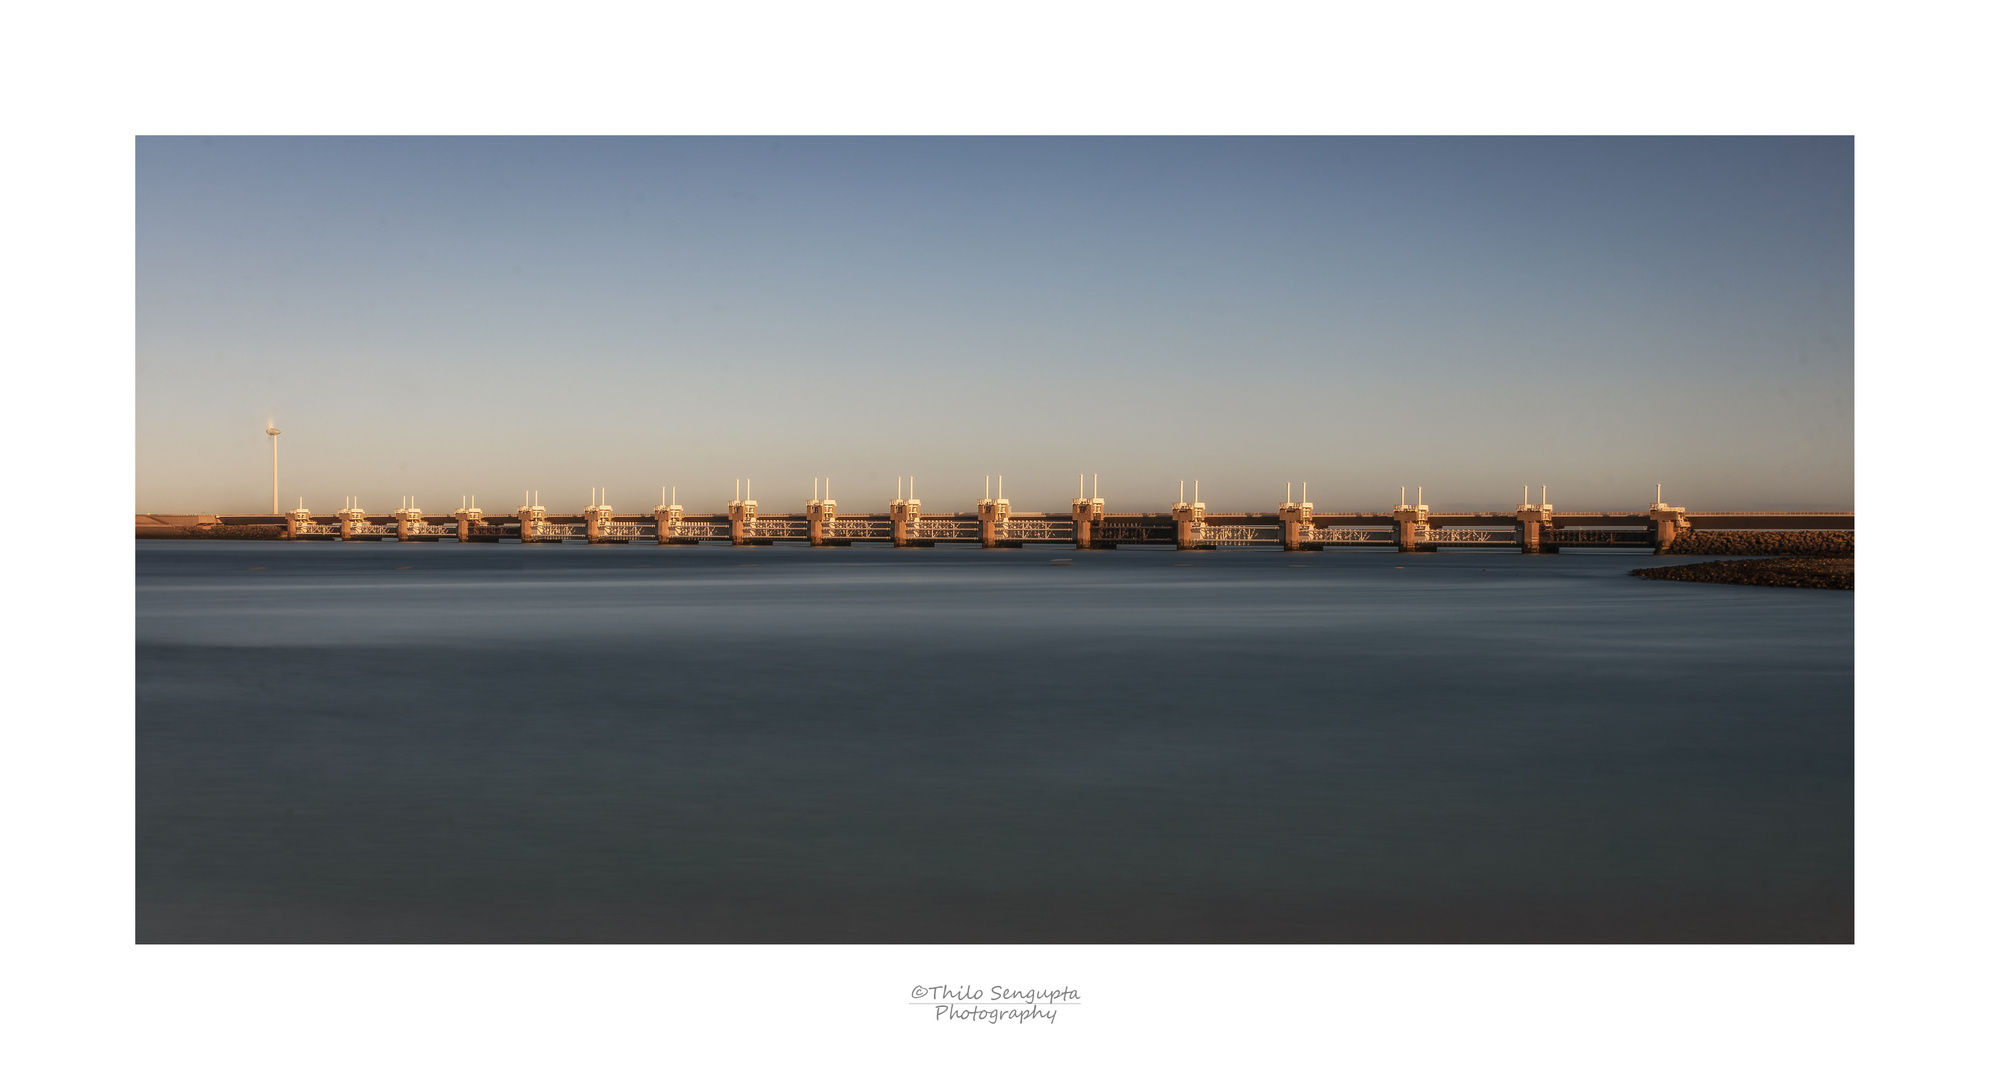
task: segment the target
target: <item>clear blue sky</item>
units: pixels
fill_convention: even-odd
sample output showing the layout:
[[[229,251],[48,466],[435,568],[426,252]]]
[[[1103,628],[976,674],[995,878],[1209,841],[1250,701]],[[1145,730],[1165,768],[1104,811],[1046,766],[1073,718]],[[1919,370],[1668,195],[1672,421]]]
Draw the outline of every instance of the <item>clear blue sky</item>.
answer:
[[[1164,510],[1181,478],[1198,479],[1212,509],[1268,508],[1302,479],[1323,509],[1383,508],[1405,484],[1451,510],[1508,508],[1533,483],[1564,509],[1642,508],[1662,480],[1668,501],[1702,509],[1853,506],[1853,147],[1850,139],[143,139],[137,153],[137,510],[152,512],[267,512],[269,415],[283,428],[283,503],[330,513],[347,494],[384,513],[405,494],[435,512],[474,492],[487,510],[510,511],[534,487],[550,510],[573,511],[601,484],[620,511],[645,512],[668,482],[689,510],[721,509],[737,477],[751,477],[763,511],[797,510],[824,474],[845,511],[882,509],[897,475],[914,474],[928,510],[970,509],[986,474],[1001,473],[1018,509],[1067,510],[1080,471],[1100,474],[1109,508]]]

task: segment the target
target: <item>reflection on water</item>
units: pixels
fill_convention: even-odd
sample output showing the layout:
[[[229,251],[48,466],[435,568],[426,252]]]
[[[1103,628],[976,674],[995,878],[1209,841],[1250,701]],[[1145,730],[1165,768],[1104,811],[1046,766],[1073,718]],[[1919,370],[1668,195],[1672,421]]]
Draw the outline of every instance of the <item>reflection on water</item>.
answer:
[[[1643,581],[1626,575],[1650,556],[1121,551],[1117,552],[161,542],[138,543],[138,928],[141,941],[1237,941],[1849,940],[1852,932],[1852,595]]]

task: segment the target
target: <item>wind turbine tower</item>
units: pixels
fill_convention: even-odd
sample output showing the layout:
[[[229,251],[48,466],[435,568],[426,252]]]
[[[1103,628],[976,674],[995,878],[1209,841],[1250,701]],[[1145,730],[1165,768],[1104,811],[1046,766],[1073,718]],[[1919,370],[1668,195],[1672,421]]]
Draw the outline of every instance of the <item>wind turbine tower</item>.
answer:
[[[271,437],[272,457],[272,515],[281,515],[278,496],[278,461],[277,438],[280,434],[280,430],[275,427],[272,420],[266,428],[266,433]]]

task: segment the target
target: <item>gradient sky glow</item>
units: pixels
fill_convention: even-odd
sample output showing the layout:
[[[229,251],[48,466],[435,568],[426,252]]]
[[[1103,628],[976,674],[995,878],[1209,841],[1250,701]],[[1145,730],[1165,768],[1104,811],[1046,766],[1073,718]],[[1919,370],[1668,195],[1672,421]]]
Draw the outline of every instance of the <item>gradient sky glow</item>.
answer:
[[[721,510],[736,477],[752,477],[763,512],[799,512],[814,476],[828,475],[844,511],[882,511],[897,475],[915,474],[927,510],[968,510],[994,472],[1019,510],[1067,510],[1079,472],[1096,473],[1112,510],[1165,510],[1180,478],[1199,479],[1212,510],[1268,509],[1302,479],[1322,509],[1382,509],[1407,485],[1442,509],[1504,509],[1544,482],[1561,509],[1641,509],[1661,480],[1668,500],[1701,510],[1853,507],[1853,149],[1851,139],[487,139],[141,138],[137,155],[137,510],[144,512],[267,512],[269,416],[283,429],[283,503],[329,514],[347,494],[382,514],[407,495],[434,513],[475,492],[486,511],[509,512],[532,487],[552,511],[575,512],[599,484],[622,513],[645,513],[667,482],[690,511]]]

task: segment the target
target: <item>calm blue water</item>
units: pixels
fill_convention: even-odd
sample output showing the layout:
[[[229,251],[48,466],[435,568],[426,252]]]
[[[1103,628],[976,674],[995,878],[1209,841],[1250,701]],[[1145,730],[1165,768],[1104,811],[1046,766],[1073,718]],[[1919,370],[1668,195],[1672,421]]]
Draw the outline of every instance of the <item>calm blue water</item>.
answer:
[[[159,542],[137,543],[138,938],[145,941],[1846,941],[1852,937],[1852,593],[1641,581],[1626,574],[1651,556],[1120,551]]]

